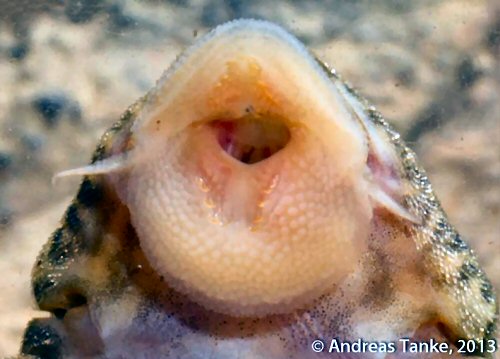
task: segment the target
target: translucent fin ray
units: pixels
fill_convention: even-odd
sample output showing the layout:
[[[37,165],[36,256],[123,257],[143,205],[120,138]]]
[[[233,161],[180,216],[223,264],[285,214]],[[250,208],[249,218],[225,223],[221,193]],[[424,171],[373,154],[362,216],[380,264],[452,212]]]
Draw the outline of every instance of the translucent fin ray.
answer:
[[[54,175],[52,179],[52,183],[54,183],[60,178],[64,177],[77,176],[94,175],[98,175],[110,173],[120,171],[126,168],[130,165],[131,161],[127,161],[128,155],[130,154],[126,153],[125,154],[113,156],[89,165],[62,171]]]
[[[384,208],[393,214],[399,217],[409,221],[416,224],[421,224],[421,219],[412,213],[390,195],[377,186],[373,186],[370,191],[370,196],[375,203],[379,206]]]

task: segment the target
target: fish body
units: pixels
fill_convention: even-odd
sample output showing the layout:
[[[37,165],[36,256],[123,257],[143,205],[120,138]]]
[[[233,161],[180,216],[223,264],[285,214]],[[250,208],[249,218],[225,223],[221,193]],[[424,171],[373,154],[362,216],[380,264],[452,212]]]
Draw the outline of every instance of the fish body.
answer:
[[[450,224],[413,152],[382,116],[332,70],[315,58],[299,41],[278,26],[264,21],[238,20],[217,27],[182,54],[149,93],[135,103],[103,136],[89,165],[60,175],[84,175],[82,185],[58,227],[43,249],[33,269],[33,292],[39,308],[52,313],[49,319],[34,319],[27,327],[20,352],[44,358],[298,358],[334,357],[345,358],[421,357],[438,358],[442,353],[402,353],[400,338],[440,339],[449,343],[454,356],[460,356],[454,344],[461,340],[485,344],[486,349],[469,354],[491,356],[497,313],[496,295],[471,249]],[[348,342],[393,343],[395,347],[357,353],[336,352],[332,338]]]

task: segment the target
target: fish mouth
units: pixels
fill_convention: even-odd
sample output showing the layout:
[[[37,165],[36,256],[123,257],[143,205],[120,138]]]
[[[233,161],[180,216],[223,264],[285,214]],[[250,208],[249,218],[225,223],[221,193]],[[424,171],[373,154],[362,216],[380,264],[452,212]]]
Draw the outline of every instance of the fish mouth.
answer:
[[[333,288],[354,271],[366,245],[368,226],[371,219],[371,204],[365,189],[366,146],[363,128],[352,119],[338,90],[313,59],[293,38],[277,29],[257,27],[253,29],[228,29],[214,35],[191,50],[170,69],[147,100],[140,116],[131,129],[135,146],[129,170],[116,180],[120,197],[127,205],[142,248],[153,268],[165,278],[169,285],[210,310],[239,317],[290,312],[305,305]]]
[[[264,118],[264,116],[247,116],[237,120],[219,119],[210,121],[208,125],[213,130],[220,148],[227,154],[239,162],[245,164],[250,165],[258,163],[267,159],[285,147],[289,143],[291,135],[289,129],[284,122],[273,118]]]
[[[198,194],[198,201],[206,210],[206,215],[214,223],[229,225],[241,225],[254,230],[274,213],[274,207],[289,184],[300,177],[300,173],[293,169],[290,160],[294,157],[300,161],[299,152],[308,152],[304,142],[310,135],[306,129],[279,115],[254,111],[233,119],[228,116],[216,116],[212,119],[197,122],[184,129],[171,143],[181,149],[171,157],[173,161],[182,163],[180,170],[185,180],[197,185],[190,190],[194,194]]]

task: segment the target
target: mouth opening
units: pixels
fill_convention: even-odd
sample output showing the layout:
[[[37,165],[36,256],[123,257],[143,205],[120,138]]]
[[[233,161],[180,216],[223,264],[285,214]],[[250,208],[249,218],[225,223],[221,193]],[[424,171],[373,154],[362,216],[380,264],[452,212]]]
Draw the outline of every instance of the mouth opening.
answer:
[[[246,117],[234,120],[227,119],[219,119],[211,121],[210,126],[214,129],[220,147],[229,155],[240,162],[246,164],[254,164],[264,160],[272,156],[286,146],[290,140],[290,132],[288,128],[282,121],[274,119],[255,117]]]

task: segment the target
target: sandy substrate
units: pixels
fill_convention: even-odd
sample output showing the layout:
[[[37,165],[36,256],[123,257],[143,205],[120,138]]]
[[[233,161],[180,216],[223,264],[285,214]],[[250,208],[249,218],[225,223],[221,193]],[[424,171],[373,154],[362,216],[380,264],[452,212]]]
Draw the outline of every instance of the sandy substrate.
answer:
[[[124,109],[149,88],[178,53],[209,27],[238,16],[262,17],[281,23],[294,32],[363,93],[395,124],[419,155],[452,222],[471,243],[496,288],[500,288],[500,124],[500,8],[492,1],[471,1],[461,0],[400,2],[396,1],[354,2],[350,5],[343,1],[315,2],[280,1],[270,12],[265,1],[243,2],[195,0],[159,3],[154,1],[103,1],[101,5],[92,7],[92,1],[83,1],[87,6],[77,7],[70,0],[64,8],[51,5],[22,10],[0,2],[0,57],[0,288],[0,357],[14,354],[18,349],[23,328],[32,316],[45,315],[35,311],[29,288],[29,275],[37,253],[56,226],[78,184],[78,180],[65,180],[52,187],[50,180],[54,173],[87,162],[100,134],[117,118]]]

